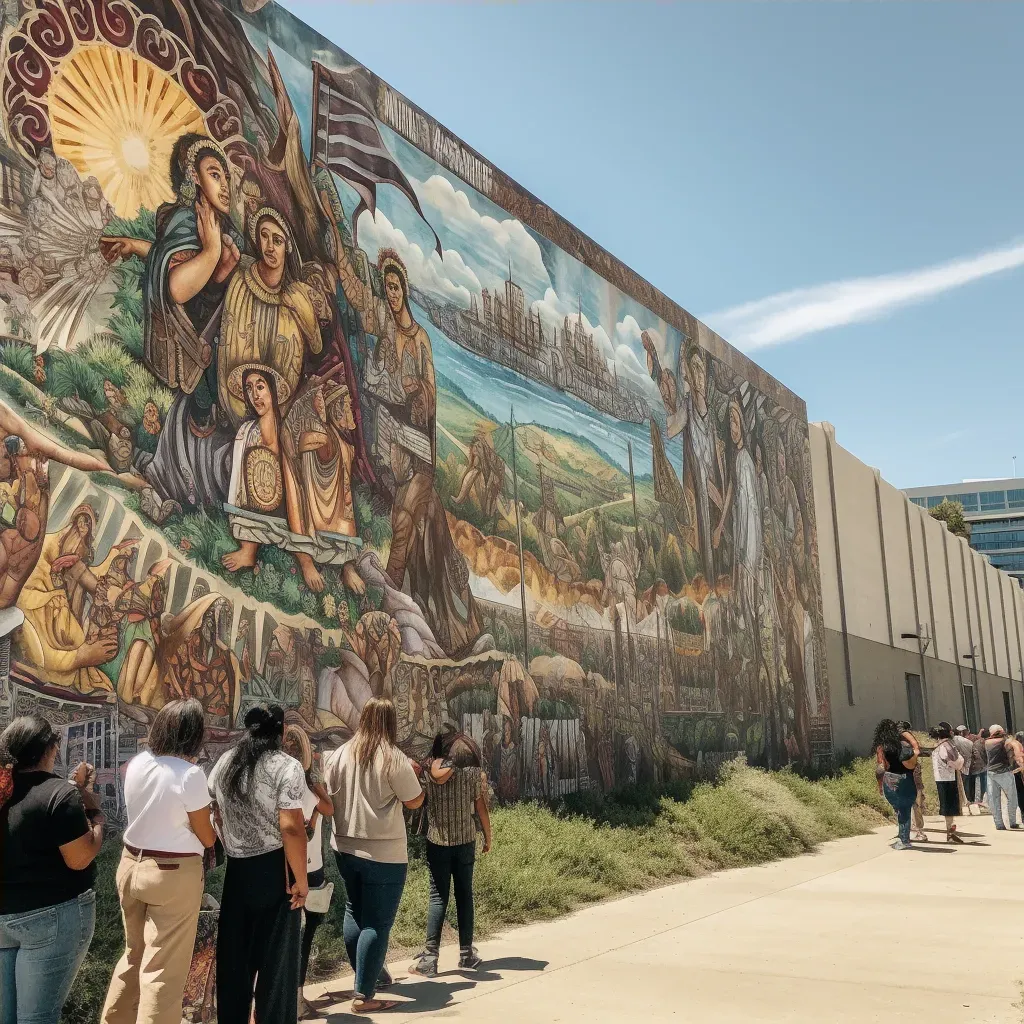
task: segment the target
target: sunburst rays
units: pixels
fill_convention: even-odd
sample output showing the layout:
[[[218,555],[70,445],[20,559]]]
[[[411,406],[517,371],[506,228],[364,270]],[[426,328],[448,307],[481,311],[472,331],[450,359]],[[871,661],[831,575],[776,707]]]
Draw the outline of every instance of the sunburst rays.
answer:
[[[133,218],[142,207],[152,209],[173,198],[168,175],[169,159],[175,140],[188,131],[206,133],[201,111],[178,84],[158,68],[128,51],[102,44],[85,47],[65,59],[49,91],[48,100],[54,151],[69,160],[83,176],[94,175],[118,216]]]

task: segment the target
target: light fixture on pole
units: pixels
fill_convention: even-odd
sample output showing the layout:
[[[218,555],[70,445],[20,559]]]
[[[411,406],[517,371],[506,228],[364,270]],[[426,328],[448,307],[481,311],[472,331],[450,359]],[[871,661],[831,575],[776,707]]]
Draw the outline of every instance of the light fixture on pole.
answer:
[[[900,634],[900,638],[904,640],[918,640],[920,648],[922,654],[926,653],[930,644],[931,640],[928,628],[919,624],[916,632],[904,632]]]

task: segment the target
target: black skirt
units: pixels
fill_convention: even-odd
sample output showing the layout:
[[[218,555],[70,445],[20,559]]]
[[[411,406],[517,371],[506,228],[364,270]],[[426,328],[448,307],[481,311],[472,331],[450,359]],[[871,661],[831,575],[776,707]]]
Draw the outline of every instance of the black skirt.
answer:
[[[953,816],[960,816],[961,808],[957,781],[948,782],[936,781],[939,803],[939,815],[946,817]]]

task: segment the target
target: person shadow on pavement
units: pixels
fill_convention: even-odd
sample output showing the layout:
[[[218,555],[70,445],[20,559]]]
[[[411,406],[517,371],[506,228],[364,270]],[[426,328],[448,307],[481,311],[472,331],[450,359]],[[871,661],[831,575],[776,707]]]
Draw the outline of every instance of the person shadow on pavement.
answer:
[[[506,957],[484,962],[480,969],[471,972],[455,969],[445,972],[436,979],[411,979],[407,977],[388,989],[388,996],[398,996],[402,1002],[389,1013],[396,1015],[438,1011],[448,1007],[455,993],[475,988],[478,984],[502,980],[505,972],[542,972],[548,965],[548,961],[519,957]],[[363,1018],[349,1012],[323,1013],[328,1007],[351,999],[353,994],[351,990],[328,992],[311,1003],[314,1008],[314,1020],[324,1020],[329,1024],[338,1024]],[[450,975],[460,976],[468,980],[456,981],[441,980]]]

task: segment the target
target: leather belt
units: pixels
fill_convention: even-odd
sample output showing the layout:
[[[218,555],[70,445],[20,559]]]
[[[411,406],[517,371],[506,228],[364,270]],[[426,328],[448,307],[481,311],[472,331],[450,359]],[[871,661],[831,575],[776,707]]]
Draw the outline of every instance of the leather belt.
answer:
[[[136,848],[128,844],[124,844],[124,848],[127,852],[136,857],[141,858],[145,857],[157,859],[179,859],[196,857],[200,857],[200,854],[192,852],[170,852]]]

